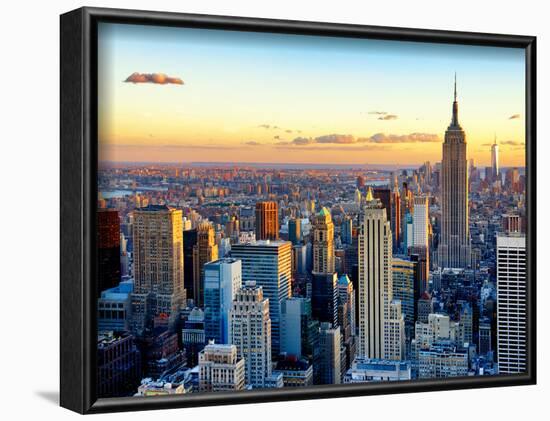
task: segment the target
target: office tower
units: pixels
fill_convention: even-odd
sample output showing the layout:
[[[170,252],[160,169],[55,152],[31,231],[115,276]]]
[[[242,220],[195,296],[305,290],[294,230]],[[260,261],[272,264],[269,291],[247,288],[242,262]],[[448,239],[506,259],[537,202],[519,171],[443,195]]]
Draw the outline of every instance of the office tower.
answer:
[[[515,233],[520,233],[524,232],[523,227],[523,219],[521,216],[513,214],[503,214],[502,217],[502,228],[507,235]]]
[[[334,225],[329,210],[324,206],[314,218],[313,225],[313,273],[333,274],[335,270],[334,245]]]
[[[429,258],[430,254],[429,245],[429,232],[430,228],[429,217],[429,209],[428,198],[424,196],[416,196],[413,200],[414,211],[413,218],[413,232],[412,247],[409,248],[409,254],[418,256],[412,260],[417,260],[416,273],[416,281],[418,285],[417,290],[419,294],[428,288],[429,272]]]
[[[131,312],[132,308],[131,303],[131,295],[133,291],[133,280],[127,277],[121,281],[117,287],[112,288],[102,291],[97,303],[98,313],[97,326],[98,324],[98,331],[126,331],[130,330]]]
[[[462,307],[460,313],[459,319],[461,328],[461,339],[460,337],[462,343],[458,342],[461,346],[466,343],[471,344],[473,343],[473,313],[471,305],[469,303],[465,303]]]
[[[355,295],[353,285],[351,281],[347,275],[342,275],[338,280],[338,300],[339,306],[343,306],[345,304],[347,308],[345,312],[346,316],[346,324],[349,324],[351,335],[356,335],[356,329],[355,316],[356,308]],[[344,326],[344,323],[338,323],[339,326]]]
[[[422,247],[414,247],[414,246],[410,248],[409,256],[410,260],[414,263],[415,273],[415,298],[418,298],[422,292],[428,290],[429,274],[428,259],[429,259],[426,248]]]
[[[485,182],[489,184],[490,186],[494,180],[493,172],[492,167],[485,167],[485,174],[484,178]]]
[[[133,233],[134,245],[134,291],[132,295],[132,332],[141,337],[146,329],[152,327],[153,319],[157,316],[164,316],[168,323],[168,328],[172,328],[178,316],[180,306],[185,303],[186,296],[184,286],[182,212],[164,205],[151,205],[134,211]]]
[[[197,229],[183,230],[183,243],[184,265],[184,285],[186,290],[186,294],[189,299],[195,299],[194,282],[194,273],[193,250],[197,243]]]
[[[372,358],[385,358],[385,321],[389,318],[390,306],[392,299],[392,236],[390,225],[386,217],[386,213],[379,200],[375,200],[369,187],[366,198],[359,235],[359,266],[358,270],[359,286],[359,341],[358,354],[363,357]]]
[[[228,218],[230,219],[225,222],[225,231],[226,239],[230,242],[228,243],[234,242],[232,243],[238,242],[238,239],[240,235],[240,228],[239,221],[235,216],[231,216]]]
[[[114,209],[97,209],[97,251],[98,255],[97,276],[97,285],[96,296],[98,297],[106,289],[115,287],[119,284],[121,276],[120,269],[120,223],[118,211]]]
[[[192,309],[184,324],[182,331],[182,344],[186,354],[186,359],[189,366],[194,366],[198,364],[198,352],[203,349],[206,343],[205,324],[205,318],[204,313],[200,308],[196,307]]]
[[[497,252],[497,355],[500,374],[524,373],[527,367],[526,342],[526,316],[527,304],[526,295],[527,291],[526,276],[526,241],[524,236],[518,235],[512,236],[497,236],[496,246]]]
[[[289,241],[291,241],[293,245],[297,245],[301,244],[301,219],[297,218],[293,218],[288,221],[288,235]]]
[[[300,358],[304,357],[310,360],[313,358],[313,352],[318,340],[319,322],[312,317],[311,299],[302,297],[292,297],[282,301],[281,312],[281,323],[280,321],[281,337],[280,352],[290,356]]]
[[[338,303],[338,325],[340,328],[342,342],[345,362],[342,366],[342,376],[349,367],[351,363],[354,359],[356,354],[356,344],[355,337],[356,333],[355,314],[356,310],[355,305],[355,294],[353,289],[353,285],[347,275],[342,275],[338,280],[338,292],[339,296]]]
[[[293,274],[302,275],[306,275],[307,271],[307,245],[299,244],[292,247],[292,266],[293,264],[292,270]]]
[[[434,307],[432,298],[428,291],[424,291],[421,295],[417,302],[417,306],[416,321],[423,323],[427,323],[430,314],[434,313]]]
[[[490,354],[492,350],[491,337],[492,335],[491,322],[489,318],[483,318],[479,324],[478,347],[478,353],[483,356]]]
[[[263,288],[264,297],[268,299],[272,330],[272,355],[277,356],[280,350],[280,315],[282,302],[291,296],[292,278],[291,254],[292,246],[290,242],[265,240],[246,244],[236,244],[232,246],[232,257],[242,260],[242,276],[243,282],[255,280],[257,285]]]
[[[413,202],[414,209],[413,218],[413,247],[423,247],[428,248],[429,218],[429,208],[428,197],[424,196],[415,196]]]
[[[390,360],[403,360],[405,357],[405,343],[406,339],[405,334],[405,323],[401,307],[401,302],[398,300],[392,300],[389,305],[388,317],[384,320],[384,337],[383,342],[384,346],[383,353],[385,359]]]
[[[313,317],[321,322],[326,322],[330,323],[334,326],[338,326],[338,278],[337,273],[312,273],[311,294]]]
[[[413,193],[409,188],[408,182],[402,182],[402,190],[400,196],[401,201],[400,206],[402,227],[401,232],[405,233],[406,227],[406,223],[405,216],[409,213],[412,219],[413,209],[413,197],[414,197]],[[404,171],[405,178],[407,176],[406,171]],[[412,243],[412,237],[411,240]]]
[[[344,378],[344,384],[354,383],[377,382],[384,381],[406,381],[412,379],[412,374],[410,362],[384,360],[360,358],[356,358],[351,367],[347,372]]]
[[[294,356],[291,356],[278,360],[272,375],[283,375],[283,387],[295,388],[312,386],[314,382],[313,381],[314,375],[313,370],[313,366],[306,358],[298,358]]]
[[[469,362],[467,350],[458,348],[453,341],[444,340],[434,342],[428,349],[420,350],[418,360],[419,367],[418,372],[418,378],[423,379],[457,377],[463,377],[468,375],[468,370]]]
[[[443,144],[441,178],[442,176],[441,201],[441,228],[440,243],[438,251],[439,266],[447,268],[467,268],[471,262],[471,255],[469,225],[467,153],[467,147],[465,134],[458,121],[458,105],[456,91],[456,75],[455,84],[452,120],[445,134],[445,139]]]
[[[237,357],[237,349],[235,345],[227,344],[217,344],[210,342],[199,354],[199,392],[210,392],[243,390],[245,386],[245,360]]]
[[[510,168],[506,170],[505,180],[507,189],[513,192],[517,193],[521,192],[520,185],[520,176],[518,168]]]
[[[218,243],[218,256],[219,258],[223,258],[229,256],[231,249],[231,242],[230,238],[224,237],[226,238],[219,238]]]
[[[366,183],[365,177],[360,175],[357,178],[356,183],[357,189],[361,189],[365,187]]]
[[[197,242],[193,249],[193,285],[195,306],[203,307],[204,291],[204,265],[208,262],[217,260],[219,256],[218,249],[215,238],[215,233],[211,223],[205,221],[198,226],[197,233]]]
[[[277,203],[273,201],[257,202],[256,204],[255,213],[255,222],[256,240],[277,240],[279,236],[279,230],[278,207]]]
[[[111,331],[109,332],[99,332],[97,343],[97,372],[98,376],[97,389],[97,394],[98,398],[131,396],[138,387],[141,377],[141,367],[140,354],[135,344],[133,336],[125,332],[115,333]]]
[[[391,229],[391,217],[392,219],[391,205],[392,191],[388,188],[373,188],[373,194],[374,198],[380,200],[381,203],[386,212],[386,217],[390,224]]]
[[[392,270],[393,298],[401,301],[401,308],[404,315],[406,336],[410,339],[414,331],[415,313],[414,275],[415,269],[415,265],[412,261],[402,258],[393,257],[392,262]]]
[[[332,327],[330,323],[324,322],[320,324],[319,333],[319,341],[315,353],[313,368],[314,368],[314,384],[341,384],[341,353],[340,355],[341,346],[340,329]]]
[[[413,224],[413,217],[411,213],[407,210],[403,218],[402,224],[403,232],[403,249],[405,253],[409,253],[413,246],[414,235]]]
[[[247,281],[244,286],[239,289],[235,297],[230,314],[230,342],[237,347],[237,357],[245,359],[245,373],[246,385],[256,388],[266,388],[265,380],[272,375],[271,334],[271,321],[269,315],[269,305],[268,300],[264,299],[262,287],[257,287],[255,281]]]
[[[390,203],[391,207],[391,216],[390,227],[392,231],[393,239],[392,237],[393,251],[397,251],[399,248],[402,240],[401,229],[402,224],[401,217],[401,202],[399,190],[396,184],[391,194],[391,199]]]
[[[204,265],[204,292],[205,332],[207,340],[213,340],[217,343],[224,344],[230,343],[230,338],[229,334],[230,326],[230,320],[229,313],[232,307],[237,292],[242,284],[242,270],[241,261],[233,258],[225,258],[209,262]]]
[[[242,207],[239,211],[239,218],[240,228],[241,232],[250,232],[255,230],[255,213],[254,208],[250,207]]]
[[[492,175],[495,181],[496,180],[500,180],[499,159],[499,147],[498,147],[496,135],[494,137],[494,141],[491,147],[491,163]]]
[[[341,240],[343,244],[350,245],[352,244],[353,221],[351,217],[347,216],[346,215],[341,225]]]

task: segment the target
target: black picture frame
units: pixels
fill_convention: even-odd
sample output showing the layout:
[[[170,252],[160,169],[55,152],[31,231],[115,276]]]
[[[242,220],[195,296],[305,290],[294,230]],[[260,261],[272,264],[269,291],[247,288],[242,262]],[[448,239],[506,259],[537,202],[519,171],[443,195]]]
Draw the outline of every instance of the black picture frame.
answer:
[[[60,19],[60,68],[61,160],[60,271],[61,275],[60,406],[84,414],[105,412],[218,405],[368,395],[536,384],[536,94],[536,37],[353,25],[159,12],[97,8],[81,8],[62,15]],[[95,273],[95,237],[97,184],[97,22],[108,22],[262,32],[454,44],[521,48],[525,49],[526,111],[527,248],[527,372],[523,374],[437,380],[418,380],[400,383],[374,383],[315,386],[299,390],[282,389],[266,391],[251,391],[138,398],[95,399],[96,366]]]

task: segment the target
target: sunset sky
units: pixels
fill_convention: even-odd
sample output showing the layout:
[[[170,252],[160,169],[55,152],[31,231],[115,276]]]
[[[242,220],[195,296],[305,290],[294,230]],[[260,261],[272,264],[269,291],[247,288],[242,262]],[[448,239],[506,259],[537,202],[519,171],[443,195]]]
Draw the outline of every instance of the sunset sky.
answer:
[[[440,162],[442,138],[451,118],[454,72],[458,79],[459,120],[466,133],[469,157],[482,166],[490,163],[490,146],[496,133],[500,145],[501,166],[524,166],[525,99],[524,54],[522,49],[426,44],[419,43],[174,28],[100,23],[98,32],[99,116],[99,159],[110,161],[324,163],[415,165],[425,161]]]

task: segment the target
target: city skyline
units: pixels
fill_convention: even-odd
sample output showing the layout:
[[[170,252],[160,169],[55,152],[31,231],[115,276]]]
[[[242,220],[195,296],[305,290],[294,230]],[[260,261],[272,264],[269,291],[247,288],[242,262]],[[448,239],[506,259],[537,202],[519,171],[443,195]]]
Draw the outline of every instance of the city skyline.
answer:
[[[499,140],[501,166],[525,166],[524,128],[524,53],[519,49],[411,43],[402,42],[190,29],[101,24],[99,30],[99,125],[100,161],[206,162],[264,162],[401,165],[416,165],[427,160],[440,161],[441,145],[448,122],[453,74],[457,72],[462,125],[468,134],[469,156],[480,166],[490,165],[491,147],[495,134]]]
[[[522,373],[527,367],[524,326],[525,293],[526,175],[524,168],[524,144],[507,138],[502,132],[521,134],[521,113],[516,109],[521,70],[514,71],[514,53],[500,49],[335,38],[228,32],[167,28],[131,27],[101,24],[100,29],[100,56],[98,203],[98,354],[101,397],[138,396],[305,387],[315,385],[431,379]],[[171,54],[159,73],[141,61],[140,55],[159,63]],[[121,161],[142,158],[152,165]],[[215,75],[223,70],[228,76],[220,81]],[[500,120],[506,110],[508,128]],[[362,121],[349,118],[359,111]],[[147,52],[149,43],[158,49]]]

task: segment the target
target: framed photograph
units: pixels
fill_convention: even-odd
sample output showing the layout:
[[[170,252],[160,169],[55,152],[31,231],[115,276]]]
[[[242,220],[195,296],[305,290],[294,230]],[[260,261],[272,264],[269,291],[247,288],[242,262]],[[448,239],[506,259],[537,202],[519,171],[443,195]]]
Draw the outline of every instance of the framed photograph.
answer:
[[[61,406],[82,413],[90,413],[534,384],[536,380],[535,258],[536,37],[106,9],[84,8],[61,15]]]

